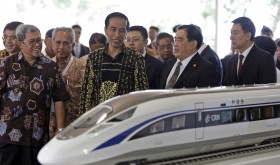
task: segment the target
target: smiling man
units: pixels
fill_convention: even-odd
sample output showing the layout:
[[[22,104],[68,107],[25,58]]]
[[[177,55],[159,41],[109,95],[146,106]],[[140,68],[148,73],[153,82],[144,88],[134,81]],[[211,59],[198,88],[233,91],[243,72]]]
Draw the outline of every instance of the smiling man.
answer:
[[[63,102],[69,98],[64,82],[58,69],[58,66],[48,58],[41,54],[42,44],[41,34],[38,28],[32,25],[27,25],[21,24],[16,30],[16,36],[21,51],[17,54],[9,56],[1,61],[0,68],[0,103],[0,113],[1,117],[0,124],[0,164],[35,165],[40,164],[37,160],[37,155],[39,151],[48,140],[49,136],[48,132],[50,107],[52,98],[54,101],[58,127],[64,127],[64,106]]]
[[[20,49],[17,43],[16,34],[16,29],[19,25],[23,24],[22,22],[14,21],[9,23],[4,27],[2,39],[3,39],[3,44],[5,48],[6,49],[1,50],[0,53],[0,58],[4,58],[5,57],[13,54],[17,54],[20,50]]]
[[[144,57],[138,52],[129,48],[125,47],[124,43],[129,27],[129,20],[123,13],[115,12],[108,15],[105,20],[105,25],[104,30],[106,35],[108,39],[108,43],[105,47],[92,52],[89,54],[85,71],[84,81],[82,87],[80,108],[82,112],[88,111],[89,110],[100,103],[112,97],[128,93],[134,91],[138,91],[148,89],[148,82],[146,74],[145,67]]]

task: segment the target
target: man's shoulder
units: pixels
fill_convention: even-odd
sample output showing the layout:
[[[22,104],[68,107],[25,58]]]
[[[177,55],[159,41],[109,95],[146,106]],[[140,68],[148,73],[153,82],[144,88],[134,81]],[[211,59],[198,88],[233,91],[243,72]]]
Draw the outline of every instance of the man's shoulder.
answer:
[[[129,48],[125,47],[124,52],[123,50],[124,55],[128,56],[132,58],[143,58],[144,59],[143,55],[139,52]]]
[[[217,53],[208,45],[207,46],[201,53],[201,57],[202,56],[206,58],[208,57],[209,58],[213,57],[218,58],[219,58]]]
[[[145,61],[149,61],[154,64],[161,65],[163,64],[163,62],[156,58],[148,54],[146,54],[145,57]]]
[[[249,55],[247,56],[252,55],[256,57],[254,58],[259,60],[269,58],[269,59],[272,58],[273,60],[273,56],[268,52],[260,48],[255,45],[254,45],[248,54]]]
[[[105,51],[104,48],[102,48],[95,50],[90,52],[90,53],[86,55],[87,57],[82,56],[87,59],[92,59],[98,57],[100,57],[104,52]]]

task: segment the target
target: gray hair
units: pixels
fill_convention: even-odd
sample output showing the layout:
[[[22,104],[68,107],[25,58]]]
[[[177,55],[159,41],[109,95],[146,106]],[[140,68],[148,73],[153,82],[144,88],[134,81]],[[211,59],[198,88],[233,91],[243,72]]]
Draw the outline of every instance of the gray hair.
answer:
[[[55,35],[57,32],[62,31],[70,33],[71,43],[74,43],[75,41],[75,33],[73,29],[68,27],[58,27],[54,29],[52,35],[52,41],[54,41]]]
[[[16,36],[18,41],[24,41],[24,40],[26,37],[26,33],[35,32],[37,32],[41,34],[40,31],[36,26],[32,25],[24,24],[19,25],[16,29]]]

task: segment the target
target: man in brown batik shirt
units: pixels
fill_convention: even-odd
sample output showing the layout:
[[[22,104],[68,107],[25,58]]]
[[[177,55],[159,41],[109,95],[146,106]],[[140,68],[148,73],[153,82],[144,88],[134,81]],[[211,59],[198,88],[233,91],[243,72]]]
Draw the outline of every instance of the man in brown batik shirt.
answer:
[[[68,125],[79,117],[81,113],[79,111],[80,98],[80,94],[84,72],[81,61],[77,57],[73,56],[71,52],[73,48],[75,34],[73,29],[66,27],[59,27],[54,29],[54,34],[52,38],[52,46],[55,56],[52,60],[56,62],[59,66],[59,70],[60,70],[64,79],[70,95],[70,99],[64,102],[65,103],[66,117],[66,125]],[[52,131],[56,128],[55,121],[51,119],[54,118],[54,112],[52,112],[50,125],[51,127],[50,131],[50,135],[52,135]]]

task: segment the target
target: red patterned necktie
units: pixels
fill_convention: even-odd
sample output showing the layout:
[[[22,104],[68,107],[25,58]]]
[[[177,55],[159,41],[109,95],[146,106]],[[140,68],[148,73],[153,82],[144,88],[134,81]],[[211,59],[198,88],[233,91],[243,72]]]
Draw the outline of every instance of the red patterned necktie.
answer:
[[[238,70],[237,74],[238,73],[237,75],[239,75],[242,67],[242,64],[244,56],[241,54],[239,56],[239,61]]]

